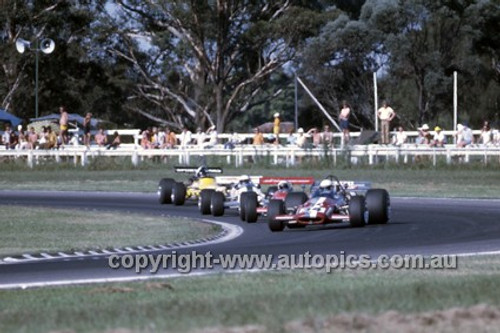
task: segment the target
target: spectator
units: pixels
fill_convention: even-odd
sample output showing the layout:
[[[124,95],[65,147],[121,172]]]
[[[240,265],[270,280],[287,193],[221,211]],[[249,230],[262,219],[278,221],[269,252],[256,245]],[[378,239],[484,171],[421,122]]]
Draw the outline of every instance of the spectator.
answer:
[[[46,149],[46,147],[48,139],[48,127],[43,126],[42,129],[42,131],[39,136],[39,142],[38,140],[39,146],[37,147],[44,149]]]
[[[444,146],[447,142],[446,137],[439,126],[436,126],[434,129],[435,133],[431,142],[431,146],[436,147],[444,147]]]
[[[205,145],[206,148],[211,148],[216,146],[218,142],[218,134],[215,128],[215,125],[213,125],[207,130],[207,134],[209,137],[209,141]]]
[[[2,142],[5,147],[5,149],[14,149],[15,145],[12,148],[11,145],[11,129],[10,125],[6,125],[5,128],[5,130],[2,136]]]
[[[253,145],[263,145],[264,143],[264,137],[260,130],[257,128],[254,129],[254,130]]]
[[[343,133],[343,143],[346,144],[348,143],[350,139],[349,126],[349,119],[351,111],[350,107],[347,102],[348,101],[343,101],[343,106],[340,112],[339,117],[339,125]]]
[[[495,129],[493,130],[492,131],[492,144],[496,146],[500,146],[500,131],[496,129]]]
[[[289,131],[287,139],[287,145],[296,145],[297,139],[297,137],[295,136],[293,128]]]
[[[180,142],[181,148],[185,148],[187,146],[191,144],[192,140],[192,133],[186,128],[188,127],[184,127],[180,135]]]
[[[149,126],[147,129],[142,132],[142,134],[141,145],[143,149],[152,149],[153,147],[152,143],[151,142],[151,132],[152,130]],[[97,139],[96,140],[97,142]]]
[[[224,145],[224,149],[234,149],[236,145],[240,143],[241,142],[241,138],[239,136],[237,132],[233,132],[233,133],[229,139]]]
[[[89,112],[87,112],[84,119],[83,123],[84,137],[84,145],[88,148],[90,147],[91,135],[91,120],[92,114]]]
[[[311,136],[312,138],[312,142],[313,148],[318,148],[321,144],[321,134],[318,130],[317,128],[312,128],[308,130],[307,134]]]
[[[492,145],[493,144],[492,139],[492,132],[488,121],[485,121],[483,124],[483,128],[482,128],[480,136],[478,142],[486,146]]]
[[[324,128],[323,132],[321,134],[321,142],[325,147],[329,147],[333,146],[333,134],[330,130],[330,129],[329,125],[325,125]]]
[[[47,126],[47,138],[45,144],[45,149],[53,149],[57,148],[58,142],[58,135],[52,130],[51,126]]]
[[[101,127],[95,135],[94,138],[96,143],[99,147],[103,147],[106,146],[107,142],[107,137],[103,129]]]
[[[59,122],[60,126],[60,138],[61,144],[65,145],[68,141],[68,128],[69,116],[67,111],[65,107],[64,106],[60,106],[59,110],[60,114],[60,118]]]
[[[112,149],[115,150],[118,148],[121,143],[121,139],[119,134],[116,130],[113,135],[113,139],[112,142],[105,148],[108,150]]]
[[[18,143],[16,147],[18,149],[24,150],[30,148],[30,145],[26,136],[24,132],[23,131],[22,125],[19,125],[18,128]]]
[[[389,137],[390,123],[396,115],[395,111],[391,108],[387,102],[388,101],[383,101],[382,106],[382,107],[378,109],[377,114],[378,117],[381,121],[381,126],[382,138],[381,143],[384,144],[388,144],[389,142]]]
[[[36,132],[34,127],[32,125],[28,134],[29,149],[34,149],[38,148],[39,142],[38,143],[39,139],[38,135]]]
[[[393,138],[393,144],[400,147],[401,146],[407,142],[407,135],[405,131],[404,130],[403,126],[399,126],[397,131]]]
[[[163,149],[167,148],[167,138],[169,130],[169,129],[164,127],[160,127],[158,130],[157,136],[158,148]]]
[[[153,126],[150,132],[150,137],[151,147],[156,149],[160,148],[161,144],[161,143],[158,137],[158,128]]]
[[[458,124],[457,127],[457,134],[456,132],[457,140],[457,147],[463,148],[474,143],[474,139],[472,131],[468,126],[462,124]]]
[[[177,137],[174,131],[169,129],[167,129],[166,142],[168,148],[171,149],[175,148],[177,145]]]
[[[197,130],[196,137],[196,141],[199,148],[203,148],[205,142],[206,136],[205,132],[202,131],[201,127],[198,127]]]
[[[303,128],[299,128],[297,131],[297,136],[296,143],[299,148],[306,148],[307,138],[304,132]]]
[[[274,115],[273,130],[273,134],[275,138],[274,144],[279,144],[279,140],[280,126],[281,122],[280,119],[280,115],[279,113],[275,113]]]
[[[430,145],[431,143],[431,139],[432,137],[429,131],[430,129],[428,125],[429,124],[424,124],[422,127],[418,128],[419,135],[416,141],[417,144],[421,144]]]

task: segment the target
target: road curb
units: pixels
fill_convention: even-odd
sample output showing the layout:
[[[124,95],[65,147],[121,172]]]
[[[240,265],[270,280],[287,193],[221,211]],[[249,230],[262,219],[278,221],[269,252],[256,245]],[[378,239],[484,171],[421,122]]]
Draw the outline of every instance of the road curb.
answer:
[[[39,261],[60,260],[73,260],[83,258],[100,258],[116,254],[120,255],[127,254],[132,254],[146,252],[157,252],[167,250],[188,248],[202,245],[215,244],[229,241],[236,238],[242,234],[243,230],[241,227],[218,221],[204,219],[200,222],[205,223],[214,224],[222,227],[222,231],[215,235],[192,240],[164,244],[146,245],[127,246],[121,247],[112,247],[104,249],[94,249],[69,252],[60,251],[48,253],[47,252],[31,253],[0,258],[0,265],[18,263]]]

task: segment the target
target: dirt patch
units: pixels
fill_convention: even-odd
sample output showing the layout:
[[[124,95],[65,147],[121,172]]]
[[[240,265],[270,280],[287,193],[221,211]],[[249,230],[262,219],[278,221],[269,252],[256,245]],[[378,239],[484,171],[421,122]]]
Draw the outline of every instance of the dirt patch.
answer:
[[[438,332],[446,333],[449,332],[500,332],[500,308],[484,305],[478,305],[468,308],[453,308],[445,310],[428,312],[417,314],[403,314],[396,311],[389,311],[376,316],[361,314],[342,314],[328,317],[321,319],[313,319],[298,321],[292,321],[284,326],[285,332],[301,332],[305,333],[312,332],[407,332],[431,333]]]
[[[467,332],[500,333],[500,308],[487,305],[478,305],[468,308],[453,308],[445,310],[428,312],[416,314],[405,314],[395,311],[389,311],[378,315],[356,314],[347,313],[321,318],[310,318],[298,321],[292,321],[284,324],[280,331],[291,333],[337,333],[352,332],[421,333],[444,333]],[[272,331],[262,325],[247,325],[238,327],[218,327],[206,328],[192,331],[192,333],[210,332],[235,333],[268,333]]]

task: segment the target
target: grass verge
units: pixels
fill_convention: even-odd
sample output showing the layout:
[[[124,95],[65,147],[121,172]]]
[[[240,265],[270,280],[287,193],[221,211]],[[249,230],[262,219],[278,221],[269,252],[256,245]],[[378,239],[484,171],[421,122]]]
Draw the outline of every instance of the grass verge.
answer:
[[[398,320],[408,320],[399,324],[413,324],[412,317],[423,312],[430,313],[428,320],[424,320],[421,327],[406,326],[394,331],[444,332],[452,325],[454,331],[464,329],[460,321],[471,331],[484,331],[488,327],[492,328],[491,332],[497,332],[500,322],[500,289],[496,287],[500,274],[500,257],[478,257],[474,258],[459,258],[459,269],[442,271],[362,270],[335,271],[330,274],[307,271],[270,272],[250,274],[219,274],[211,276],[183,278],[139,283],[114,284],[21,290],[0,291],[0,332],[43,332],[48,331],[107,332],[116,330],[150,332],[155,331],[182,332],[186,331],[241,332],[368,331],[376,331],[382,327],[386,330]],[[443,330],[437,325],[447,319],[435,312],[459,307],[464,309],[457,318],[453,318]],[[493,307],[487,318],[476,318],[465,309],[478,304]],[[386,318],[386,323],[359,319]],[[339,316],[343,316],[342,327],[337,327]],[[387,311],[395,311],[392,316],[387,316]]]
[[[481,165],[462,165],[437,168],[421,168],[417,166],[400,166],[384,165],[376,167],[332,168],[322,165],[311,165],[307,168],[301,167],[284,169],[277,167],[248,166],[244,168],[227,167],[223,166],[225,175],[240,175],[244,173],[255,175],[278,176],[309,176],[320,178],[332,173],[343,179],[371,181],[375,187],[386,188],[394,196],[468,197],[477,198],[500,198],[500,187],[492,185],[500,183],[500,169],[495,167],[485,167]],[[54,166],[30,170],[10,168],[0,165],[0,188],[15,190],[64,190],[87,191],[128,191],[151,192],[156,191],[159,180],[165,177],[169,177],[179,180],[186,180],[188,175],[174,174],[173,169],[173,164],[145,164],[140,169],[104,167],[95,169],[74,167]]]
[[[220,227],[215,225],[202,223],[185,218],[148,216],[136,214],[124,214],[89,211],[36,208],[21,208],[17,206],[2,206],[2,218],[0,222],[0,257],[17,254],[30,253],[95,249],[140,245],[150,245],[181,241],[192,240],[213,235],[220,231]]]

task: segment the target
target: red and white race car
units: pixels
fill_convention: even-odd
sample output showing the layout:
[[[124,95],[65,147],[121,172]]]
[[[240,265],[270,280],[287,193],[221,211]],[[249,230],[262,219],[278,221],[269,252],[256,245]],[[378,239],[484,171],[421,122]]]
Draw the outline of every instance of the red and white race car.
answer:
[[[385,224],[390,218],[391,211],[389,193],[384,189],[367,189],[369,183],[343,182],[339,181],[337,177],[330,175],[311,189],[311,194],[309,198],[302,192],[290,192],[284,200],[270,200],[267,212],[269,229],[274,232],[281,231],[286,227],[291,228],[300,228],[309,225],[318,225],[347,222],[353,227],[362,227],[366,224]]]

